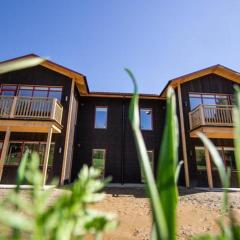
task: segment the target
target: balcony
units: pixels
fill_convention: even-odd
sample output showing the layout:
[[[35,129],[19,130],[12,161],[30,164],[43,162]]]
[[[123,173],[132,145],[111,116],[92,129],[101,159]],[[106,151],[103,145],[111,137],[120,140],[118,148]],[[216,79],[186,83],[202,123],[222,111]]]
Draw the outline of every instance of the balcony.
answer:
[[[232,129],[233,125],[232,106],[233,105],[204,105],[202,104],[197,107],[191,112],[189,114],[190,133],[191,137],[196,137],[196,131],[200,131],[203,132],[210,137],[215,138],[232,138],[233,136]]]
[[[15,122],[14,126],[17,126],[21,122],[25,122],[24,126],[29,126],[33,125],[37,128],[39,125],[39,121],[43,123],[42,126],[47,124],[49,122],[53,123],[59,127],[61,124],[62,118],[63,108],[59,102],[54,98],[27,97],[17,96],[0,96],[0,117],[1,125],[0,130],[1,132],[1,127],[12,126],[14,121]],[[18,124],[15,123],[18,122]]]

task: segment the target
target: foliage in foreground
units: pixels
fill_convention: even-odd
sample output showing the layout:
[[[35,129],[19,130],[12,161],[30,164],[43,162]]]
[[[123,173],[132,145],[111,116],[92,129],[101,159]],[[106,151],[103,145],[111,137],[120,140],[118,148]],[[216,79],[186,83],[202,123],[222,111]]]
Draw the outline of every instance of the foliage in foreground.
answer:
[[[78,178],[71,188],[71,192],[67,191],[59,196],[53,202],[49,202],[50,198],[53,193],[54,189],[43,190],[42,187],[43,180],[41,172],[39,170],[39,159],[36,153],[30,155],[27,151],[22,160],[18,171],[17,184],[16,189],[12,191],[4,198],[0,204],[0,220],[2,229],[0,231],[0,239],[36,239],[40,240],[53,239],[57,240],[82,239],[87,235],[93,235],[97,239],[101,239],[102,233],[107,230],[115,228],[117,224],[116,217],[110,214],[101,213],[89,208],[88,205],[95,203],[103,199],[104,194],[99,192],[104,187],[104,183],[98,179],[99,173],[97,170],[84,166],[80,173]],[[20,193],[20,186],[23,182],[27,182],[28,184],[33,185],[31,189],[25,191],[26,195]]]
[[[176,209],[178,200],[177,183],[178,176],[181,163],[177,165],[178,157],[178,129],[176,113],[176,104],[174,90],[169,87],[167,94],[167,111],[164,132],[160,150],[158,165],[157,177],[155,182],[146,148],[140,128],[138,98],[139,100],[136,81],[132,73],[127,68],[126,70],[133,82],[134,86],[134,95],[132,99],[129,113],[129,117],[132,127],[139,160],[142,166],[146,181],[146,187],[150,200],[149,199],[152,212],[153,223],[151,240],[176,240]],[[236,240],[240,239],[240,227],[236,222],[233,214],[229,207],[228,198],[228,188],[230,185],[230,169],[226,169],[220,156],[216,148],[208,138],[199,132],[200,138],[208,149],[218,170],[224,190],[224,199],[222,207],[222,216],[218,222],[221,231],[219,236],[204,235],[192,238],[195,240]],[[237,87],[236,102],[234,109],[235,137],[235,155],[238,174],[238,180],[240,186],[240,91]],[[229,221],[225,221],[227,217]]]

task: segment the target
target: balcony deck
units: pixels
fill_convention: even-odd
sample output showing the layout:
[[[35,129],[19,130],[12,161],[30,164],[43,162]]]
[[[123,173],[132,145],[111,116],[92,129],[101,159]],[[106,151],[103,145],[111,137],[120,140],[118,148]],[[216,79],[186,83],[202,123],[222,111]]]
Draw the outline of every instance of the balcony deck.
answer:
[[[12,131],[29,131],[44,132],[48,129],[50,125],[53,126],[56,131],[59,132],[57,129],[61,127],[63,108],[59,102],[54,98],[27,97],[17,96],[0,96],[0,131],[4,131],[4,129],[8,127],[12,128]],[[21,130],[17,129],[20,128]]]
[[[192,137],[197,137],[196,133],[197,131],[204,132],[208,137],[213,138],[233,138],[233,118],[232,109],[233,109],[232,105],[204,105],[202,104],[197,107],[191,112],[189,113],[190,135]]]

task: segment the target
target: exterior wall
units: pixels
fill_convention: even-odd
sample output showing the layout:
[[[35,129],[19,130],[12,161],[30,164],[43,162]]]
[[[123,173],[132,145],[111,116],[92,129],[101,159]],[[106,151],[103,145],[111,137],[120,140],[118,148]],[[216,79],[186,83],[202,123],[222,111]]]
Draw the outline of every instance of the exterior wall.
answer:
[[[63,88],[61,103],[63,107],[63,113],[62,122],[63,128],[61,134],[53,134],[53,138],[52,141],[55,141],[55,145],[54,160],[52,169],[48,169],[49,176],[48,181],[50,181],[53,177],[59,179],[61,173],[64,147],[66,127],[68,116],[69,98],[70,100],[71,79],[54,71],[48,69],[42,66],[37,66],[30,68],[16,71],[0,75],[0,83],[7,84],[20,84],[33,85],[58,86],[62,86]],[[37,134],[15,133],[11,133],[11,140],[32,140],[36,141],[40,140],[47,141],[47,134]],[[12,182],[15,175],[14,172],[16,172],[16,167],[11,167],[11,175],[5,167],[3,173],[3,181],[8,182],[8,181]],[[3,132],[0,136],[4,136]]]
[[[183,110],[186,140],[188,161],[190,182],[190,186],[207,186],[207,176],[206,172],[201,172],[197,171],[195,156],[195,146],[200,146],[202,145],[199,140],[194,138],[190,138],[189,118],[188,114],[191,110],[190,109],[190,104],[188,96],[189,92],[209,93],[230,94],[234,94],[234,90],[233,86],[237,83],[235,83],[218,75],[212,74],[208,75],[204,76],[185,83],[181,84],[181,89]],[[221,146],[225,145],[228,146],[233,146],[232,139],[211,139],[216,145]],[[219,179],[217,173],[213,172],[213,182],[214,186],[219,186]],[[234,186],[235,182],[233,175],[232,185]],[[180,152],[180,156],[182,159],[182,146]]]
[[[128,119],[129,99],[112,98],[82,97],[81,96],[79,105],[77,126],[75,144],[74,157],[72,171],[72,181],[76,178],[79,171],[83,164],[91,165],[92,159],[92,149],[106,149],[106,153],[105,176],[111,175],[113,179],[112,182],[119,183],[141,183],[141,178],[140,169],[135,148],[132,132]],[[163,129],[165,116],[165,101],[157,100],[140,100],[140,107],[152,108],[153,114],[153,131],[143,131],[144,138],[148,149],[150,150],[154,150],[155,163],[156,163]],[[108,116],[107,129],[94,129],[95,113],[95,106],[108,106]],[[156,170],[156,164],[154,164]]]

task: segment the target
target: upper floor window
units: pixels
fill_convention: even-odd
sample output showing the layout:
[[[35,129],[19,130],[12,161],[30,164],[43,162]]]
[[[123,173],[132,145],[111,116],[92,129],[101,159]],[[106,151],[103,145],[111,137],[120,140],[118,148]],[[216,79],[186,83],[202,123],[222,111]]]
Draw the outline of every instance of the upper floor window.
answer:
[[[56,98],[60,101],[61,101],[62,91],[62,87],[55,87],[43,86],[39,86],[19,85],[5,85],[5,84],[0,86],[0,95],[11,96],[17,96],[36,97],[55,98]]]
[[[96,107],[95,110],[95,128],[106,129],[107,127],[107,118],[108,108],[106,107]]]
[[[232,103],[232,95],[216,94],[195,93],[190,93],[189,96],[190,105],[190,109],[192,110],[201,104],[212,105],[231,105]]]
[[[38,97],[52,98],[56,98],[60,101],[61,101],[62,89],[62,87],[54,87],[38,86],[34,86],[20,85],[18,91],[18,95],[21,96]]]
[[[151,130],[153,129],[152,122],[152,109],[148,108],[141,108],[140,111],[140,126],[142,130]]]
[[[0,95],[9,96],[15,96],[17,91],[17,85],[1,85],[0,94]]]

